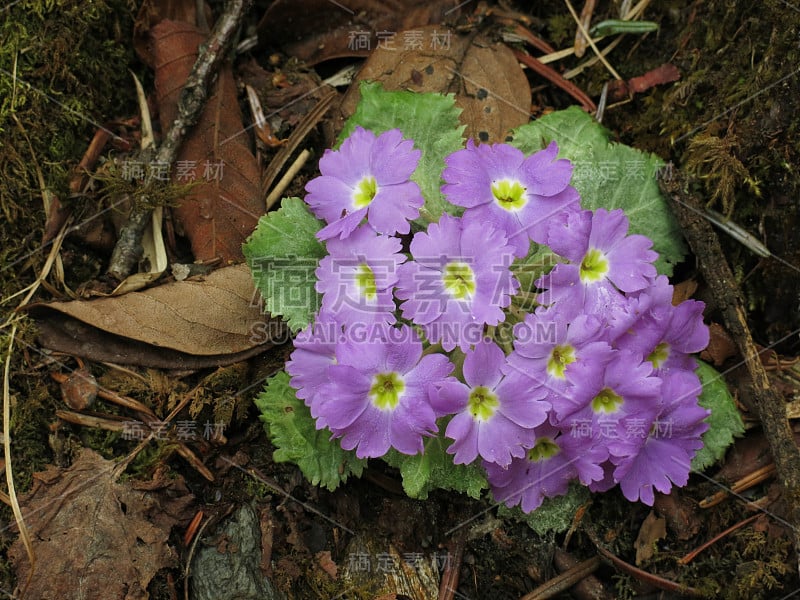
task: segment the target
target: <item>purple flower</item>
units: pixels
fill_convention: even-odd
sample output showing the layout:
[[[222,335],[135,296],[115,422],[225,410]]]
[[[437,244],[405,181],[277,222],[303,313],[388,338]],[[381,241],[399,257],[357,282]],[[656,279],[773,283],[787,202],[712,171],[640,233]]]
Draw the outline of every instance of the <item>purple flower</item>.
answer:
[[[578,209],[579,195],[569,184],[572,174],[572,165],[567,159],[556,159],[559,150],[554,141],[545,149],[526,158],[520,150],[505,144],[475,146],[473,140],[469,140],[465,149],[457,151],[445,158],[446,167],[442,175],[446,183],[441,190],[452,204],[468,208],[464,216],[496,227],[506,232],[516,256],[523,257],[527,255],[531,240],[545,244],[549,220],[555,215]]]
[[[557,423],[564,427],[569,427],[576,436],[601,443],[608,448],[612,462],[634,455],[642,446],[655,419],[661,408],[661,379],[652,375],[653,367],[649,361],[643,361],[641,356],[627,351],[616,350],[609,355],[604,369],[598,372],[596,365],[576,365],[573,387],[560,403],[552,403]]]
[[[639,293],[637,315],[625,329],[623,334],[617,337],[613,344],[617,347],[628,349],[641,354],[651,361],[659,374],[672,369],[692,371],[697,367],[691,354],[699,352],[707,347],[709,340],[709,330],[703,320],[704,303],[693,300],[685,300],[675,307],[672,303],[673,289],[665,276],[658,276],[653,285]]]
[[[484,460],[504,466],[508,465],[512,457],[522,457],[535,442],[532,429],[546,420],[550,405],[541,399],[546,395],[543,389],[535,390],[532,381],[517,371],[506,371],[505,355],[497,345],[487,339],[475,345],[474,350],[466,352],[463,367],[464,383],[457,381],[446,382],[439,385],[431,398],[435,411],[445,414],[456,413],[447,426],[445,435],[454,440],[447,451],[454,456],[454,464],[467,464],[473,462],[479,454]]]
[[[553,223],[548,232],[547,245],[556,253],[569,260],[570,264],[559,264],[536,284],[549,290],[546,298],[572,307],[575,314],[582,311],[590,313],[609,304],[619,303],[615,289],[628,293],[646,288],[657,274],[652,262],[659,256],[651,250],[652,241],[643,235],[627,235],[629,222],[623,211],[619,209],[610,212],[604,209],[572,213]]]
[[[290,377],[290,384],[296,391],[296,396],[304,401],[309,408],[314,406],[323,386],[329,383],[328,372],[328,367],[336,363],[335,350],[339,337],[342,333],[342,327],[338,325],[330,314],[321,311],[314,322],[298,333],[294,341],[294,349],[289,360],[286,364],[286,370]],[[324,420],[317,422],[319,427],[327,426]]]
[[[398,279],[398,266],[407,259],[401,252],[401,244],[399,239],[378,234],[368,227],[359,227],[345,239],[330,239],[326,244],[329,255],[322,259],[316,271],[317,280],[316,289],[323,294],[321,309],[333,315],[342,324],[370,324],[379,322],[390,324],[395,322],[395,305],[392,290]]]
[[[405,325],[395,328],[384,325],[375,325],[367,339],[356,339],[353,335],[336,346],[337,364],[328,367],[329,384],[324,386],[317,397],[316,414],[333,433],[333,438],[341,438],[341,446],[348,451],[355,448],[358,458],[383,456],[392,447],[405,454],[415,454],[423,450],[423,437],[437,432],[436,415],[430,404],[428,391],[431,385],[443,383],[454,367],[443,354],[422,355],[422,343],[411,328]],[[317,428],[323,428],[318,419]]]
[[[493,496],[496,501],[505,503],[509,508],[521,504],[522,511],[528,513],[539,507],[545,498],[558,496],[567,493],[570,482],[575,479],[586,485],[603,478],[604,473],[601,464],[608,454],[602,445],[589,442],[551,425],[545,423],[535,429],[536,443],[523,458],[515,458],[507,468],[488,462],[483,463]]]
[[[697,401],[702,389],[699,379],[693,372],[673,370],[664,376],[662,387],[663,407],[653,424],[644,445],[638,453],[620,462],[614,470],[614,477],[619,483],[624,496],[630,501],[640,500],[651,507],[654,500],[653,488],[663,493],[669,493],[673,484],[680,486],[686,485],[691,468],[691,460],[702,445],[701,436],[708,428],[708,424],[703,421],[710,413],[698,405]]]
[[[592,374],[589,365],[595,365],[595,372],[604,369],[613,350],[602,338],[603,322],[595,316],[582,314],[572,318],[554,306],[525,316],[525,321],[514,326],[514,351],[508,356],[508,365],[546,389],[550,403],[557,404],[574,382],[575,370],[580,364],[585,366],[580,373],[582,377],[599,377],[599,372]]]
[[[403,140],[402,133],[397,128],[378,135],[357,126],[350,136],[343,142],[338,150],[326,150],[319,164],[321,175],[306,184],[306,201],[316,216],[325,220],[329,224],[316,234],[319,239],[327,239],[338,236],[347,237],[366,217],[370,226],[378,232],[388,234],[410,232],[409,220],[417,218],[424,201],[418,186],[409,179],[417,166],[421,152],[413,149],[413,140]]]
[[[400,266],[400,276],[396,292],[398,298],[405,301],[401,306],[403,316],[421,326],[432,343],[440,342],[447,352],[458,346],[464,351],[481,339],[484,324],[495,325],[506,318],[502,309],[508,306],[519,285],[509,269],[514,256],[504,233],[484,224],[443,215],[438,222],[431,224],[426,231],[415,234],[410,246],[414,260]]]

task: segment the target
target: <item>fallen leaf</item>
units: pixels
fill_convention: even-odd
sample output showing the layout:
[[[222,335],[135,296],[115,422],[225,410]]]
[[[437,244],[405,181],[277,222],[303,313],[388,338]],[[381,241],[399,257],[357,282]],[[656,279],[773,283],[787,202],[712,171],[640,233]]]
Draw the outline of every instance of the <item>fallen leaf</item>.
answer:
[[[115,481],[115,464],[85,448],[68,470],[50,466],[46,471],[34,474],[33,489],[19,501],[30,532],[37,561],[30,585],[19,598],[36,600],[46,598],[113,598],[136,600],[150,598],[146,588],[158,570],[177,566],[178,555],[168,543],[171,527],[177,523],[192,499],[181,480],[156,483],[146,495],[129,484]],[[17,539],[9,550],[9,557],[15,566],[18,582],[26,582],[30,567],[22,542]]]
[[[130,363],[125,357],[147,356],[145,345],[152,348],[156,362],[153,366],[165,367],[171,359],[179,362],[178,368],[192,368],[181,360],[190,356],[210,359],[212,364],[229,364],[266,349],[266,345],[287,340],[286,331],[282,321],[263,316],[250,273],[246,265],[236,265],[214,271],[202,278],[192,278],[116,297],[84,301],[41,303],[28,306],[29,313],[38,320],[41,332],[50,334],[50,339],[45,335],[39,338],[44,347],[58,349],[91,359]],[[118,340],[119,344],[106,347],[97,344],[110,343],[109,334]],[[99,330],[107,335],[99,337],[93,330]],[[69,350],[60,347],[72,343]]]
[[[197,124],[186,136],[172,170],[173,181],[182,185],[194,180],[196,184],[173,211],[191,243],[195,259],[206,263],[218,257],[224,264],[242,261],[241,245],[254,228],[264,208],[261,196],[258,164],[250,149],[239,106],[236,87],[230,64],[222,64],[204,110]],[[164,20],[151,29],[157,99],[162,130],[167,131],[176,117],[179,97],[184,84],[197,58],[197,48],[206,41],[207,35],[188,23]]]
[[[634,543],[634,547],[636,550],[635,565],[640,566],[651,559],[655,553],[656,547],[656,542],[666,536],[666,519],[657,516],[652,509],[641,525],[637,538]]]
[[[770,446],[762,431],[751,431],[744,437],[735,441],[727,453],[723,464],[714,476],[715,480],[730,484],[757,470],[762,469],[773,462]],[[800,434],[795,433],[795,439],[800,443]]]
[[[320,551],[315,554],[315,557],[319,566],[334,580],[336,580],[338,575],[338,565],[332,560],[331,553],[328,549],[324,551]]]
[[[708,346],[700,355],[701,359],[712,363],[719,368],[727,359],[738,354],[738,348],[733,339],[724,327],[718,323],[712,322],[709,326],[710,337]]]
[[[213,22],[213,14],[209,3],[202,3],[203,13],[198,20],[197,8],[199,3],[194,0],[144,0],[141,4],[134,24],[133,47],[139,57],[145,64],[152,66],[154,61],[152,43],[150,36],[151,29],[165,19],[194,24],[201,22],[209,23]]]
[[[465,136],[485,142],[503,142],[511,130],[528,122],[530,118],[531,93],[527,78],[509,48],[483,34],[460,35],[456,33],[448,33],[448,41],[435,48],[406,49],[393,51],[383,48],[376,49],[363,66],[342,101],[340,113],[343,120],[354,113],[360,97],[358,80],[378,81],[388,91],[405,90],[455,94],[456,105],[462,109],[461,122],[466,125]],[[432,26],[418,29],[425,36],[431,36],[437,29]]]
[[[673,288],[673,294],[672,303],[675,307],[682,302],[691,298],[697,289],[698,285],[697,281],[693,279],[688,279],[675,284]]]
[[[271,4],[257,26],[258,37],[262,45],[281,48],[288,54],[301,60],[310,65],[336,58],[366,56],[380,45],[402,48],[412,40],[397,32],[440,22],[445,18],[452,20],[458,16],[461,3],[450,0],[350,0],[343,4],[326,0],[277,0]],[[428,43],[427,39],[414,37],[424,43]]]
[[[670,494],[655,493],[654,508],[659,515],[665,518],[670,530],[681,540],[685,541],[694,537],[701,529],[705,516],[700,514],[696,502],[687,498],[678,490],[673,488]]]

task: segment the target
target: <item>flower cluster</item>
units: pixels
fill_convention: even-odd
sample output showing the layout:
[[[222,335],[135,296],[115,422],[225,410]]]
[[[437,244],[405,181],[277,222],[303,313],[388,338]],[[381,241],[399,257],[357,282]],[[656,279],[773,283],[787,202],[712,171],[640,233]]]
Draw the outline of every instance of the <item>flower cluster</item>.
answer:
[[[329,252],[315,271],[322,304],[314,323],[298,335],[287,369],[298,395],[309,407],[318,429],[326,428],[359,457],[382,457],[392,448],[409,456],[424,451],[424,438],[444,430],[455,465],[482,461],[495,499],[530,512],[546,498],[564,494],[573,479],[599,492],[618,484],[628,500],[653,504],[655,490],[665,492],[688,481],[690,460],[701,446],[707,412],[696,403],[701,390],[692,355],[708,343],[702,303],[688,300],[673,306],[671,285],[653,266],[657,256],[648,237],[628,234],[629,221],[621,210],[582,211],[577,191],[570,184],[572,164],[559,158],[555,142],[530,157],[506,144],[467,146],[445,158],[442,192],[451,205],[464,208],[460,218],[445,214],[421,231],[417,224],[424,199],[413,178],[421,153],[395,129],[378,135],[357,127],[337,151],[328,150],[320,161],[321,176],[308,183],[306,200],[313,213],[327,223],[317,234]],[[520,287],[512,266],[530,253],[532,243],[547,245],[561,261],[535,283],[539,292],[535,309],[522,312],[515,304]],[[513,323],[514,340],[505,350],[490,337],[495,325]]]

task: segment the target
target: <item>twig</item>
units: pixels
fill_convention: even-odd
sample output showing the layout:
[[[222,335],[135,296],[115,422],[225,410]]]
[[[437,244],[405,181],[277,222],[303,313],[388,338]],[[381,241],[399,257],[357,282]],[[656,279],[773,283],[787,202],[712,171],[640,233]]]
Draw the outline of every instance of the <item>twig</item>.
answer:
[[[589,574],[581,581],[574,585],[571,589],[570,593],[577,600],[613,600],[613,595],[607,590],[605,586],[596,576]],[[567,552],[558,547],[554,547],[554,552],[553,561],[556,568],[560,573],[579,565],[579,561]]]
[[[117,466],[117,475],[121,473],[127,466],[144,448],[155,435],[160,427],[166,427],[190,401],[195,388],[183,397],[180,403],[167,415],[163,421],[154,421],[150,415],[155,413],[145,406],[145,412],[141,413],[144,423],[152,429],[151,433],[138,444]],[[175,450],[185,459],[204,477],[210,481],[214,481],[213,474],[182,441],[175,441]],[[138,404],[135,400],[114,394],[110,394],[113,397],[101,396],[113,402],[128,401]]]
[[[495,21],[510,28],[510,33],[517,36],[538,50],[546,54],[551,54],[557,51],[551,45],[532,32],[526,27],[520,23],[505,17],[495,17]]]
[[[245,13],[252,0],[229,0],[226,10],[217,21],[207,42],[203,45],[193,68],[182,90],[178,104],[178,113],[163,140],[155,156],[155,163],[172,164],[177,156],[179,148],[188,131],[197,123],[207,100],[212,80],[220,64],[224,60],[234,34],[238,31]],[[151,221],[152,208],[142,199],[133,207],[128,221],[122,228],[111,258],[107,273],[120,282],[130,274],[142,254],[141,240],[144,230]],[[148,171],[144,186],[154,183],[154,174]]]
[[[439,600],[451,600],[456,597],[459,580],[459,575],[462,564],[464,545],[464,540],[462,536],[458,535],[448,544],[449,558],[446,562],[439,589]]]
[[[752,393],[758,416],[769,444],[787,508],[786,518],[790,525],[796,553],[800,556],[800,451],[796,445],[786,413],[785,401],[771,386],[746,322],[745,305],[732,273],[720,246],[716,234],[701,210],[699,200],[688,192],[688,183],[681,172],[673,167],[670,177],[659,177],[659,186],[669,202],[699,263],[700,270],[722,312],[726,327],[736,341],[742,355],[752,383]]]
[[[615,566],[619,570],[635,578],[640,581],[651,585],[659,589],[666,591],[688,596],[701,598],[706,597],[700,590],[671,581],[638,568],[624,561],[603,547],[597,535],[590,526],[585,525],[584,528],[587,534],[601,555]]]
[[[580,563],[549,580],[521,598],[520,600],[545,600],[556,596],[566,591],[583,580],[594,572],[601,565],[601,560],[597,555]]]
[[[757,513],[733,525],[706,542],[677,561],[681,565],[685,565],[692,561],[697,555],[724,537],[733,532],[750,523],[759,517],[762,513]]]
[[[750,473],[733,483],[729,490],[721,490],[699,502],[699,507],[704,509],[712,507],[722,502],[731,493],[737,494],[766,480],[773,476],[776,470],[774,463],[770,463]]]
[[[515,56],[518,60],[549,81],[562,89],[569,94],[580,103],[582,108],[587,112],[592,113],[596,112],[596,106],[589,96],[573,83],[565,79],[556,71],[543,63],[537,58],[519,51],[513,50]]]
[[[202,522],[192,542],[186,560],[186,566],[184,572],[184,599],[189,600],[190,580],[190,570],[192,561],[196,547],[200,540],[205,529],[212,520],[206,520]]]

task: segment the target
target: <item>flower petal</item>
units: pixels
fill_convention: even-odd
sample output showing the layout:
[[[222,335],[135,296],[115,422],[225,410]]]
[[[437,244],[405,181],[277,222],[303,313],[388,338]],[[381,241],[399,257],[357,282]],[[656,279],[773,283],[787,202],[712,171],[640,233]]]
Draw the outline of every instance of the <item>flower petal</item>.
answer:
[[[505,362],[505,356],[503,352],[493,341],[483,340],[475,345],[473,350],[466,353],[463,368],[464,379],[469,386],[473,387],[484,386],[492,390],[497,386],[503,376],[501,369]]]

